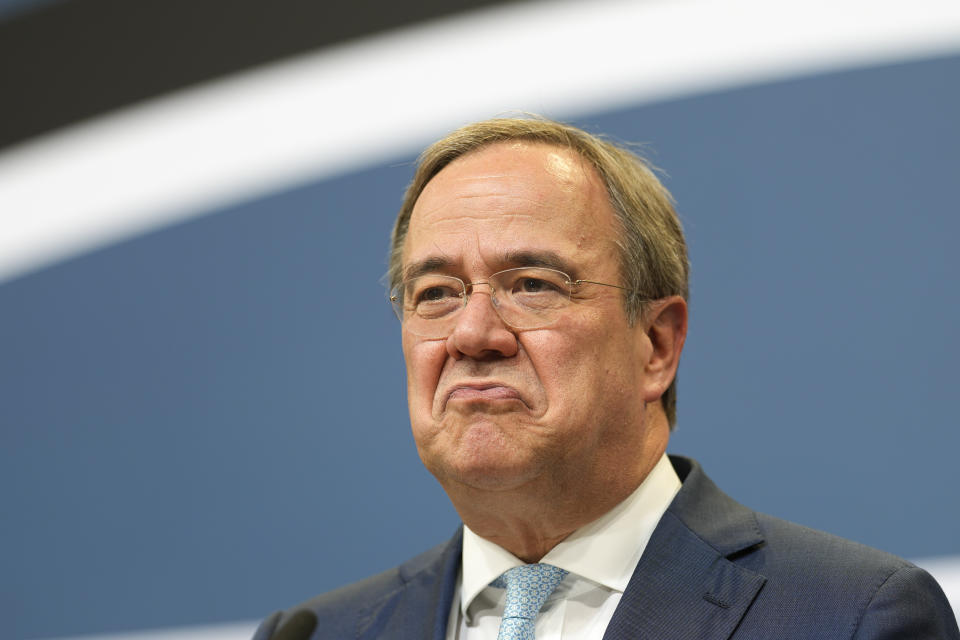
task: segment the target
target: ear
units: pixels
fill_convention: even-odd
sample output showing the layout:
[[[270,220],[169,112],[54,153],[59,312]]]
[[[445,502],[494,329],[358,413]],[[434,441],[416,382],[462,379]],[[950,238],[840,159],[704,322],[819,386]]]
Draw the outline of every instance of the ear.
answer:
[[[688,314],[686,301],[681,296],[672,296],[651,303],[640,320],[644,327],[646,337],[649,341],[650,354],[646,361],[641,392],[646,402],[655,402],[665,392],[675,377],[687,332]]]

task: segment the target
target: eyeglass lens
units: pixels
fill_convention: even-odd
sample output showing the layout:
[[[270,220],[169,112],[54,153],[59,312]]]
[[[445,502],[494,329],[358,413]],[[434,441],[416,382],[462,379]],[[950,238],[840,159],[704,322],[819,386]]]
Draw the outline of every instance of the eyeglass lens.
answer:
[[[486,285],[494,308],[505,323],[516,329],[532,329],[545,327],[556,321],[564,308],[569,304],[572,284],[566,273],[547,268],[526,267],[505,270],[492,275],[485,281],[467,284],[455,277],[437,274],[429,274],[406,280],[391,296],[397,313],[407,330],[416,335],[434,338],[447,337],[453,330],[460,310],[464,308],[468,300],[468,287],[471,295],[476,291],[476,287]]]

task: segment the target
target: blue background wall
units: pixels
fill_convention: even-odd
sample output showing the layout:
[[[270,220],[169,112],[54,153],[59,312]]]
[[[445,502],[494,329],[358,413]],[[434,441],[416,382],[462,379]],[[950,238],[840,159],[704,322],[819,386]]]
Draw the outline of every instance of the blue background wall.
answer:
[[[409,156],[367,170],[271,194],[0,284],[0,614],[12,639],[254,618],[322,591],[384,569],[450,536],[458,521],[442,492],[417,461],[408,426],[398,328],[381,287],[389,227],[413,167]],[[955,463],[960,437],[954,406],[959,324],[956,184],[960,169],[960,56],[811,77],[578,117],[575,124],[625,140],[647,142],[652,162],[664,168],[688,232],[693,266],[692,329],[680,375],[679,426],[670,450],[698,458],[722,488],[754,508],[912,557],[960,553],[959,471]]]

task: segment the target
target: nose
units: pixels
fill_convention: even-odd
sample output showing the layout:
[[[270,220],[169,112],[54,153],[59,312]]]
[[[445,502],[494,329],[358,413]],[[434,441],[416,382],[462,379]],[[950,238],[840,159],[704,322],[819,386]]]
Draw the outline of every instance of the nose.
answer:
[[[474,283],[465,307],[458,313],[455,326],[446,342],[447,351],[453,358],[458,360],[465,357],[481,360],[515,356],[518,350],[517,336],[500,317],[494,307],[495,302],[493,292],[488,283]],[[488,287],[484,290],[478,290],[475,286],[482,284]]]

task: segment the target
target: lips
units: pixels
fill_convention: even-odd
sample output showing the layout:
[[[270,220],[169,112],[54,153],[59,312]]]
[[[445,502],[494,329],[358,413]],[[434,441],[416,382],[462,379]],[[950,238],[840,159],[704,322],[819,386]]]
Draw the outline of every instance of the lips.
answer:
[[[447,395],[446,402],[457,401],[483,401],[492,402],[497,401],[518,400],[523,401],[518,391],[512,387],[496,383],[487,383],[485,384],[473,384],[457,385],[451,388]]]

